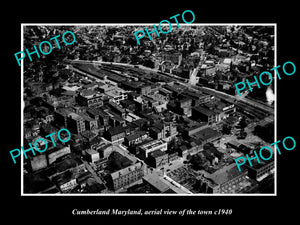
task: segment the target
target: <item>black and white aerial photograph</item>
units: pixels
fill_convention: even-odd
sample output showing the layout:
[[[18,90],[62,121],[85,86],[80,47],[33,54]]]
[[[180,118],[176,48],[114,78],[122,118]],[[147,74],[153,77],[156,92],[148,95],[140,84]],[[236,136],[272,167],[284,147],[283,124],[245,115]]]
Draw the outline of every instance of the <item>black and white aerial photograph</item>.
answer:
[[[183,24],[179,27],[173,24],[170,33],[154,32],[154,26],[159,20],[152,23],[129,24],[21,24],[23,51],[27,48],[29,53],[22,61],[22,141],[24,149],[30,149],[30,145],[47,151],[27,152],[26,158],[22,156],[21,195],[45,196],[60,195],[78,196],[100,195],[183,196],[190,195],[201,196],[244,195],[271,196],[276,194],[276,165],[274,146],[269,145],[275,141],[276,74],[270,85],[260,85],[253,78],[276,66],[276,23],[256,24]],[[265,146],[270,146],[274,153],[270,160],[256,160],[254,152]],[[70,132],[70,140],[63,142],[57,134],[63,128]],[[247,157],[253,159],[239,163],[234,159]],[[238,91],[235,85],[241,82],[247,86]],[[144,37],[133,35],[138,31],[143,31]],[[259,152],[268,159],[270,152]]]
[[[244,223],[273,224],[280,220],[298,221],[299,209],[291,202],[297,202],[299,196],[295,183],[299,168],[299,154],[296,143],[298,134],[298,96],[297,67],[299,63],[297,25],[299,14],[296,3],[288,0],[280,3],[261,1],[161,1],[157,3],[150,1],[107,1],[69,2],[56,0],[49,2],[7,2],[1,15],[3,23],[1,49],[2,60],[1,81],[2,131],[1,136],[2,202],[5,207],[1,210],[2,221],[20,220],[24,224],[50,224],[133,225],[149,224],[153,225],[236,224]]]

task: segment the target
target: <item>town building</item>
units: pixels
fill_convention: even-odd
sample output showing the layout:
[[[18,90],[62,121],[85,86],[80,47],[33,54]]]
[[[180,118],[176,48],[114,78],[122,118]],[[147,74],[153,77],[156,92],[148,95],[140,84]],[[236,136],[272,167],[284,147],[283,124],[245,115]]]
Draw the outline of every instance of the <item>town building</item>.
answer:
[[[86,141],[90,143],[97,137],[97,134],[95,130],[95,132],[89,131],[91,130],[87,130],[81,133],[82,138],[83,136],[83,141]]]
[[[71,153],[70,146],[65,146],[58,143],[56,143],[56,147],[50,147],[44,152],[38,155],[30,157],[29,160],[30,160],[30,164],[32,171],[36,171],[47,167],[54,163],[56,160],[62,157]]]
[[[55,161],[61,157],[62,157],[71,153],[71,151],[70,146],[63,146],[57,143],[57,147],[47,149],[46,153],[48,162],[48,165],[50,165],[55,162]]]
[[[244,168],[241,172],[237,168],[235,163],[233,163],[220,169],[211,174],[205,171],[201,171],[202,175],[198,176],[197,179],[197,183],[199,188],[201,192],[206,193],[218,193],[222,194],[231,193],[237,193],[242,187],[239,186],[239,184],[246,180],[247,172],[246,168],[245,170]]]
[[[195,133],[190,136],[193,140],[197,141],[201,141],[202,144],[215,141],[221,138],[222,137],[222,133],[209,127],[205,127],[207,128],[202,129],[199,131]]]
[[[55,182],[59,188],[61,192],[66,192],[72,189],[78,185],[77,183],[76,174],[72,173],[72,172],[68,170],[62,173],[57,175],[58,176],[53,177],[53,182]]]
[[[215,100],[217,101],[211,101],[207,103],[202,104],[201,106],[206,108],[210,110],[215,112],[216,116],[216,121],[218,122],[227,118],[235,112],[236,112],[236,108],[234,104],[229,104],[219,100]]]
[[[124,118],[126,113],[124,108],[117,104],[113,102],[109,102],[107,105],[110,110],[114,113],[118,115],[119,117]]]
[[[83,113],[79,114],[83,119],[85,123],[85,126],[86,130],[96,131],[94,130],[98,129],[98,122],[97,120],[92,118],[86,113]]]
[[[112,127],[107,130],[104,134],[104,137],[108,139],[107,140],[111,141],[112,143],[119,142],[117,143],[122,143],[124,141],[125,133],[126,135],[125,130],[125,128],[121,126],[117,126],[119,127]]]
[[[85,121],[83,117],[78,114],[72,112],[68,114],[67,121],[67,126],[66,126],[68,130],[72,133],[79,134],[85,131],[86,130]]]
[[[167,108],[174,112],[180,115],[184,115],[188,117],[190,117],[192,114],[191,107],[192,109],[192,99],[188,98],[182,98],[184,99],[179,99],[175,101],[170,101],[167,106],[169,107]]]
[[[162,140],[154,140],[150,142],[149,142],[138,147],[140,152],[144,158],[146,158],[150,155],[148,154],[156,150],[167,151],[167,142],[166,142]]]
[[[128,146],[129,147],[130,147],[137,144],[142,142],[144,140],[148,138],[148,135],[146,131],[138,131],[134,133],[125,137],[124,140],[124,145]]]
[[[55,123],[62,126],[67,127],[67,120],[68,116],[72,111],[66,108],[57,108],[54,112],[54,119]]]
[[[188,123],[185,127],[184,125],[183,131],[183,133],[182,131],[184,137],[190,137],[200,131],[208,127],[208,124],[206,122],[196,123],[198,122],[194,122],[192,123]]]
[[[107,89],[106,86],[103,86],[99,89],[102,89],[103,93],[104,93],[114,102],[118,104],[120,104],[120,101],[127,99],[127,92],[124,90],[116,86],[111,85],[107,85]]]
[[[46,154],[39,154],[41,155],[37,155],[33,157],[30,157],[30,163],[31,169],[32,171],[36,171],[47,167],[48,165],[47,158]]]
[[[127,99],[120,101],[120,105],[124,108],[128,110],[133,112],[136,111],[136,105],[134,101]]]
[[[140,180],[141,180],[144,175],[144,167],[141,161],[114,172],[110,174],[110,178],[112,183],[113,189],[116,191],[122,188],[123,188],[127,187]]]
[[[96,151],[92,149],[88,149],[87,151],[86,149],[86,157],[88,160],[88,161],[93,163],[99,160],[100,159],[99,152]]]
[[[229,147],[233,148],[234,149],[239,152],[243,153],[244,155],[248,154],[252,155],[253,153],[253,149],[249,147],[234,140],[230,140],[227,144],[226,142],[226,146]]]
[[[182,94],[178,97],[183,98],[188,98],[192,99],[192,106],[197,106],[197,105],[206,103],[210,102],[212,98],[211,97],[210,95],[202,93],[197,93],[193,91],[187,90],[187,89],[182,92]]]
[[[79,92],[75,98],[76,102],[81,106],[86,106],[90,108],[95,107],[99,107],[103,105],[103,94],[98,93],[90,89],[86,89],[88,90],[84,90],[80,92]]]
[[[110,154],[114,151],[114,148],[112,144],[108,143],[105,143],[103,142],[92,146],[91,149],[95,150],[95,151],[99,152],[99,155],[101,159],[106,158],[108,158]]]
[[[197,106],[192,108],[192,117],[196,120],[201,120],[201,122],[206,122],[210,125],[216,122],[216,113],[213,111],[201,106]]]
[[[176,65],[180,65],[181,62],[183,57],[182,55],[183,54],[179,52],[174,50],[169,50],[171,51],[165,51],[161,53],[160,52],[161,59],[165,61],[169,61]]]
[[[163,193],[169,190],[170,189],[168,184],[161,179],[161,177],[157,176],[156,176],[153,174],[148,174],[148,175],[143,177],[143,181],[144,183],[150,185],[153,189],[154,187],[154,192],[159,193]]]
[[[159,139],[163,139],[168,142],[178,134],[177,130],[177,126],[172,122],[167,122],[164,121],[160,122],[155,122],[149,129],[149,133],[150,137],[157,140]]]
[[[161,167],[168,163],[168,155],[167,153],[162,151],[158,149],[154,151],[149,154],[148,160],[148,164],[153,167],[156,168]]]
[[[146,95],[146,94],[150,93],[151,89],[151,85],[149,85],[143,82],[139,81],[125,81],[121,82],[121,87],[125,89],[126,90],[130,91],[134,91],[142,95]]]
[[[203,146],[201,140],[197,140],[197,144],[195,141],[192,141],[188,144],[186,143],[179,146],[177,150],[179,156],[184,158],[185,160],[187,157],[188,156],[193,155],[197,153],[203,149]]]
[[[245,165],[248,171],[248,177],[255,180],[260,181],[264,179],[267,176],[273,173],[274,171],[274,160],[267,161],[262,161],[259,163],[255,160],[253,160],[252,163],[252,168],[250,165],[246,164]]]
[[[176,160],[180,157],[179,156],[178,152],[168,152],[168,162],[171,163],[171,162]]]

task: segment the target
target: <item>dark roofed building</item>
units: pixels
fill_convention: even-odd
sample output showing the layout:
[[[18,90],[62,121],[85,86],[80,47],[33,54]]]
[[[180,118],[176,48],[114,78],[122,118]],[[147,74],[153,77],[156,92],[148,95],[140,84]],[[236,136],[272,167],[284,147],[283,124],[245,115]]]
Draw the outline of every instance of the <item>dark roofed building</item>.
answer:
[[[105,189],[106,191],[106,188],[104,184],[102,182],[101,184],[97,182],[96,181],[94,178],[91,177],[87,179],[86,184],[84,188],[83,193],[102,193]]]
[[[137,162],[134,164],[128,165],[127,167],[120,169],[110,174],[110,185],[111,183],[113,189],[116,190],[118,190],[122,188],[127,187],[142,179],[142,178],[144,175],[144,167],[142,162]]]
[[[129,110],[134,111],[136,110],[136,105],[134,101],[127,99],[123,99],[125,100],[120,101],[120,104],[125,108]]]
[[[217,148],[211,143],[206,143],[203,147],[203,152],[206,158],[212,163],[212,159],[213,161],[216,156],[220,161],[223,157],[224,155],[225,154],[217,150]]]
[[[125,132],[124,127],[120,126],[116,127],[113,127],[109,129],[104,133],[105,139],[106,137],[109,141],[114,142],[123,142],[125,136]]]
[[[245,145],[238,142],[234,140],[232,140],[228,142],[227,145],[228,146],[229,146],[240,152],[244,153],[245,154],[252,154],[253,152],[253,151],[250,147],[246,146]]]
[[[99,115],[101,115],[103,113],[101,109],[97,108],[91,108],[86,111],[86,112],[90,117],[94,119],[99,120]]]
[[[133,162],[129,159],[118,152],[117,151],[113,151],[108,158],[108,165],[107,169],[112,173],[116,171],[120,170],[129,166],[133,164]]]
[[[183,98],[188,98],[192,99],[192,106],[196,106],[200,104],[207,103],[211,101],[211,96],[207,94],[191,91],[187,89],[178,97]]]
[[[95,92],[96,91],[89,89],[85,89],[87,90],[82,90],[75,98],[76,102],[81,106],[94,107],[99,107],[103,105],[103,96],[105,95]]]
[[[151,90],[151,85],[149,85],[143,82],[139,81],[123,81],[122,83],[121,81],[121,86],[126,90],[134,91],[140,94],[144,95],[150,92]]]
[[[197,183],[200,188],[202,193],[237,193],[243,188],[238,185],[246,179],[247,171],[248,170],[242,167],[242,171],[240,172],[237,167],[235,163],[233,163],[218,170],[211,174],[208,173],[204,171],[202,171],[202,175],[198,176],[197,179]]]
[[[203,144],[214,141],[220,138],[221,138],[222,134],[219,132],[209,127],[203,129],[192,135],[191,134],[191,138],[196,140],[200,139]]]
[[[124,117],[125,115],[125,109],[123,108],[117,104],[113,102],[109,102],[108,105],[109,108],[115,113],[121,117]]]
[[[56,182],[56,184],[62,192],[65,192],[73,188],[77,185],[76,175],[70,171],[68,170],[64,172],[57,175],[52,179],[55,184]]]
[[[264,178],[273,172],[274,168],[274,160],[265,161],[261,160],[259,164],[256,159],[251,162],[252,163],[252,167],[246,163],[245,165],[244,163],[245,168],[247,168],[248,172],[248,177],[250,177],[252,179],[259,181],[263,180]],[[244,166],[240,167],[243,168],[243,167]]]
[[[158,149],[150,153],[150,155],[148,159],[148,161],[149,165],[155,168],[160,167],[168,163],[168,155],[167,153],[162,151]]]
[[[148,135],[146,131],[136,131],[136,132],[132,134],[125,137],[124,139],[124,143],[125,145],[130,147],[131,146],[141,142],[147,138],[148,138]]]
[[[161,180],[157,175],[153,174],[148,174],[148,175],[143,177],[143,179],[144,183],[148,184],[152,187],[153,187],[156,193],[165,193],[169,190],[170,190],[168,185]],[[173,191],[172,191],[172,193],[177,193]]]
[[[37,174],[28,174],[24,175],[24,193],[37,193],[42,192],[51,188],[55,186],[54,183],[52,183],[48,177],[39,173]]]
[[[208,109],[201,106],[197,106],[192,108],[192,116],[195,120],[200,119],[200,120],[209,123],[207,124],[211,124],[215,122],[216,122],[216,115],[214,111]]]
[[[149,124],[148,120],[141,118],[140,119],[133,121],[132,120],[132,124],[134,124],[140,128],[138,129],[142,129],[145,125],[149,125]]]
[[[55,162],[54,165],[55,168],[57,173],[60,173],[64,171],[72,169],[75,173],[76,172],[83,170],[85,166],[81,159],[77,156],[73,154],[68,154],[70,155],[66,155],[60,162]]]

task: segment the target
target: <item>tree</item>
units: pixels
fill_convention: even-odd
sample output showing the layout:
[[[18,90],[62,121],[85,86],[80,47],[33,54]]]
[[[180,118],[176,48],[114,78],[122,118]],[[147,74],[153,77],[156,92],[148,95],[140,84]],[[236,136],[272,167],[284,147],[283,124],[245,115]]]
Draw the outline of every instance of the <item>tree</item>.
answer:
[[[202,169],[203,168],[202,164],[203,166],[203,162],[204,164],[205,162],[202,157],[198,154],[196,154],[190,157],[192,158],[188,161],[192,164],[193,169],[198,170]]]
[[[143,65],[150,68],[154,68],[154,62],[150,59],[146,59],[143,63]]]
[[[120,63],[128,63],[128,59],[126,57],[122,57],[120,61]]]
[[[232,128],[229,124],[225,123],[224,123],[222,127],[222,133],[225,134],[230,134],[232,129]]]
[[[253,134],[258,136],[265,141],[271,143],[274,139],[274,123],[268,123],[268,124],[264,126],[258,125],[254,128]]]
[[[246,117],[244,116],[243,115],[239,123],[240,128],[243,129],[247,126]]]

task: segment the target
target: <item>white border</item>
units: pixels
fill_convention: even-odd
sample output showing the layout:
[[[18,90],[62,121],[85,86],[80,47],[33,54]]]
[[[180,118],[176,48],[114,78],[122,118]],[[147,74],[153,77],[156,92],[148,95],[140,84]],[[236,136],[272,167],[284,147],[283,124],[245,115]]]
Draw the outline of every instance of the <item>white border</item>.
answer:
[[[57,194],[23,193],[23,167],[24,157],[21,157],[21,196],[108,196],[148,196],[187,196],[196,197],[201,196],[205,197],[218,196],[277,196],[277,152],[274,150],[275,154],[274,161],[275,159],[274,174],[275,178],[274,179],[274,193],[268,194],[253,193],[248,194],[244,193],[238,194],[178,194],[117,194],[119,193],[111,194],[63,194],[61,193]],[[127,23],[125,24],[107,23],[47,23],[21,23],[21,52],[24,48],[23,43],[23,36],[24,26],[150,26],[154,23]],[[193,23],[191,24],[180,24],[180,26],[235,26],[274,26],[274,58],[275,68],[277,65],[277,23]],[[23,98],[24,88],[23,76],[24,68],[24,63],[25,62],[21,61],[21,146],[23,146],[23,138],[24,140],[23,128],[24,114],[23,116],[24,102]],[[275,91],[274,119],[274,130],[275,128],[274,137],[275,141],[277,141],[277,76],[273,76],[275,77],[275,83],[274,87]],[[178,24],[170,23],[173,25],[177,25]]]

